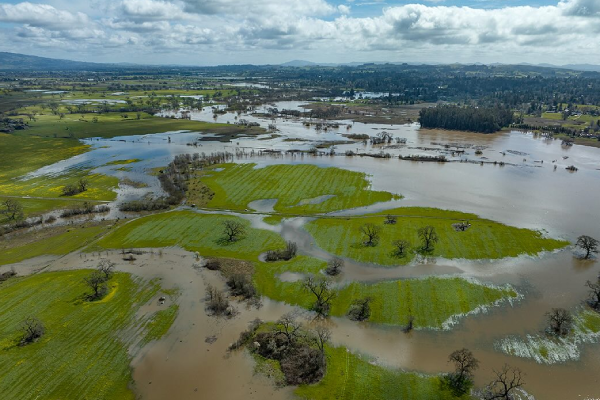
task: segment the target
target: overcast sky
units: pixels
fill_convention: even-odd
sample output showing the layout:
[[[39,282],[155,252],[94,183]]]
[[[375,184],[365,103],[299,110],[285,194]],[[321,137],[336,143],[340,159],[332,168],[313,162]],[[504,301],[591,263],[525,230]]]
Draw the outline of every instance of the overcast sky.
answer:
[[[273,64],[298,59],[320,62],[382,61],[399,62],[452,62],[515,63],[519,62],[564,64],[571,63],[600,63],[600,0],[438,0],[418,1],[388,0],[53,0],[22,2],[10,0],[0,3],[0,50],[84,61],[205,65],[228,64]]]

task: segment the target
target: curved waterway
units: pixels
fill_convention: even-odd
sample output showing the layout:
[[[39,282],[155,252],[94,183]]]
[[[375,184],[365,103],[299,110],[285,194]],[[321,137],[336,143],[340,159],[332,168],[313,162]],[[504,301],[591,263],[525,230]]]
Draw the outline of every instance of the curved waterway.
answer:
[[[227,151],[241,154],[235,162],[254,162],[259,167],[283,163],[296,164],[309,163],[325,167],[336,167],[369,173],[373,189],[402,194],[404,199],[360,209],[334,213],[340,215],[354,215],[402,206],[436,207],[475,213],[483,217],[520,227],[541,230],[550,236],[574,241],[581,233],[600,238],[600,149],[576,145],[564,147],[560,141],[520,132],[503,132],[491,135],[418,129],[418,125],[378,125],[340,121],[339,127],[324,131],[305,125],[305,120],[289,118],[268,119],[255,115],[229,113],[217,116],[216,121],[234,123],[242,119],[263,125],[276,124],[278,131],[258,136],[240,137],[229,143],[217,142],[211,134],[190,132],[169,132],[150,135],[88,140],[92,151],[37,171],[30,176],[63,173],[71,168],[92,168],[97,172],[146,183],[148,188],[134,189],[121,185],[116,203],[149,194],[162,194],[157,179],[150,174],[151,169],[166,165],[177,154]],[[398,268],[383,267],[346,260],[346,268],[339,281],[374,281],[435,275],[460,276],[494,284],[512,284],[524,297],[513,305],[505,304],[482,313],[465,317],[451,331],[418,331],[407,334],[396,328],[360,324],[337,318],[332,319],[333,343],[375,358],[381,364],[428,373],[448,372],[447,354],[463,347],[473,350],[482,365],[476,375],[476,383],[483,386],[492,376],[492,368],[499,369],[505,362],[524,370],[527,391],[539,399],[600,398],[600,344],[583,345],[581,360],[550,366],[503,354],[494,349],[493,343],[509,335],[536,334],[543,330],[546,312],[553,307],[576,308],[587,296],[585,280],[597,278],[600,262],[575,260],[569,248],[558,252],[491,261],[429,259]],[[224,346],[183,346],[175,341],[176,333],[154,345],[133,366],[137,389],[144,398],[158,398],[151,393],[158,380],[165,380],[163,392],[179,399],[200,398],[190,385],[190,380],[197,379],[199,386],[231,368],[231,358],[224,358]],[[301,253],[326,260],[332,256],[318,247],[304,228],[308,218],[290,218],[275,227],[264,223],[260,214],[270,212],[275,199],[265,199],[250,205],[258,214],[241,214],[258,227],[279,232],[285,239],[297,242]],[[346,140],[344,133],[373,135],[385,130],[406,143],[374,146],[357,142],[335,145],[336,156],[315,156],[296,154],[257,155],[258,151],[306,150],[319,143]],[[345,157],[347,150],[373,154],[381,151],[395,155],[445,155],[451,162],[446,163],[401,161],[397,158]],[[277,319],[285,308],[267,301],[267,307],[255,315],[272,320]],[[229,391],[214,393],[215,398],[237,399],[243,391],[232,377]],[[244,318],[223,330],[226,340],[234,339],[250,320]],[[201,311],[183,311],[178,320],[186,319],[185,324],[202,323]],[[243,371],[245,385],[253,363],[240,356],[234,356]],[[193,120],[214,121],[212,110],[190,113]],[[106,165],[108,161],[136,158],[142,161],[124,166]],[[171,372],[161,378],[160,358],[168,358]],[[274,105],[280,109],[298,109],[302,103],[288,102]],[[277,397],[290,397],[289,391],[277,391]],[[579,169],[573,173],[564,169],[571,164]],[[176,384],[185,377],[185,391]],[[207,360],[201,366],[196,360]],[[256,111],[264,112],[270,105]]]

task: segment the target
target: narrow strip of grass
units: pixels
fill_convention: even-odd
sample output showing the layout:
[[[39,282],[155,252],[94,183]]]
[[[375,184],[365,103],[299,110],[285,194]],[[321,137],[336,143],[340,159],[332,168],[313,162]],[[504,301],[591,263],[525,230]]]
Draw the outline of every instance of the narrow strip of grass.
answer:
[[[98,242],[98,246],[111,249],[130,248],[180,246],[190,251],[198,251],[203,256],[238,258],[246,260],[256,260],[260,254],[266,251],[283,247],[285,243],[280,236],[272,232],[251,228],[249,222],[238,217],[221,215],[203,214],[185,211],[179,211],[159,214],[141,218],[124,225],[109,234]],[[234,220],[244,225],[246,233],[242,238],[231,243],[223,240],[223,223],[228,220]]]
[[[387,192],[370,190],[370,184],[365,173],[356,172],[335,168],[323,168],[313,165],[274,165],[257,169],[255,164],[224,164],[221,171],[211,171],[210,176],[199,175],[195,180],[200,180],[210,188],[214,195],[207,205],[209,207],[242,210],[249,208],[249,203],[256,200],[277,199],[274,210],[281,213],[298,214],[314,214],[366,206],[379,202],[384,202],[401,197]],[[191,202],[200,204],[204,197],[203,189],[192,181],[190,185],[191,189],[188,195]],[[194,191],[195,185],[201,188]]]
[[[331,306],[331,316],[346,316],[354,300],[371,297],[371,316],[368,322],[398,326],[406,326],[410,316],[414,316],[414,327],[419,328],[448,329],[457,321],[457,317],[474,311],[481,307],[491,306],[502,299],[517,297],[517,293],[510,287],[493,287],[460,278],[440,278],[430,277],[422,279],[408,279],[370,283],[359,283],[355,282],[336,288],[337,294]],[[255,263],[254,283],[260,293],[275,300],[310,309],[315,300],[314,296],[303,289],[302,278],[309,274],[316,275],[327,266],[324,262],[308,257],[300,256],[289,262],[263,263]],[[299,280],[288,282],[280,281],[279,276],[286,272],[295,273]]]
[[[0,381],[0,391],[3,399],[30,399],[34,398],[55,399],[82,398],[105,399],[135,399],[134,393],[130,389],[131,376],[129,351],[132,345],[138,342],[138,334],[144,334],[144,325],[149,316],[136,318],[137,310],[160,290],[159,284],[134,278],[130,274],[116,273],[109,283],[111,294],[104,300],[89,303],[84,297],[89,290],[82,280],[90,270],[79,270],[47,273],[10,279],[0,286],[0,348],[2,352],[0,359],[0,368],[3,372]],[[46,333],[37,342],[24,346],[17,345],[21,334],[20,325],[28,316],[35,316],[45,325]],[[167,330],[162,328],[155,337]]]
[[[354,354],[342,347],[327,347],[327,368],[325,377],[316,385],[309,385],[301,386],[294,392],[299,398],[307,400],[395,400],[406,399],[417,400],[421,399],[425,400],[438,399],[436,400],[457,399],[448,390],[442,388],[440,376],[430,376],[388,368],[372,364],[369,359]]]
[[[422,246],[421,241],[418,236],[418,229],[429,225],[434,227],[439,237],[439,241],[434,247],[434,251],[425,255],[437,257],[473,259],[498,259],[506,257],[515,257],[523,254],[535,255],[543,251],[550,251],[567,246],[569,242],[545,238],[540,232],[512,227],[496,222],[478,217],[477,215],[429,208],[399,208],[382,213],[356,218],[321,218],[307,224],[306,228],[314,237],[317,245],[329,252],[360,261],[386,265],[403,265],[409,263]],[[381,230],[377,246],[364,246],[366,240],[360,230],[367,223],[377,225]],[[394,254],[395,249],[392,243],[396,240],[408,240],[412,247],[405,256],[399,257]],[[466,220],[472,225],[465,232],[456,231],[452,225]],[[398,215],[396,224],[384,224],[386,214]]]

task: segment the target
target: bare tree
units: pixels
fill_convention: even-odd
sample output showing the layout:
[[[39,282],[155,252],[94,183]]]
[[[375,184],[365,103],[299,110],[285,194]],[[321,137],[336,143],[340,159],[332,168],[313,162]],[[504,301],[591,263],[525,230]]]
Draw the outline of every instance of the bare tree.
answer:
[[[456,396],[461,396],[468,392],[472,385],[474,372],[479,367],[479,362],[470,350],[463,348],[463,349],[452,352],[449,356],[448,362],[454,363],[455,367],[455,371],[449,374],[445,377],[445,381],[449,386]]]
[[[436,229],[432,226],[426,226],[418,229],[418,235],[421,240],[423,244],[423,250],[428,251],[433,250],[433,245],[439,241],[439,238],[437,234]]]
[[[554,334],[560,336],[566,335],[570,330],[574,321],[572,316],[570,312],[563,308],[553,308],[552,311],[546,314],[548,318],[549,326],[550,331]]]
[[[323,355],[325,352],[325,346],[329,341],[331,337],[331,331],[324,325],[320,324],[315,327],[313,331],[313,340]]]
[[[207,309],[211,311],[215,315],[221,315],[226,314],[230,309],[231,311],[229,302],[224,293],[212,285],[208,284],[206,290]]]
[[[232,242],[236,241],[245,234],[245,226],[241,222],[233,220],[227,220],[223,222],[224,228],[224,233],[227,241]]]
[[[364,243],[367,246],[376,246],[380,236],[381,227],[370,223],[368,223],[360,227],[361,233],[365,236],[366,240]]]
[[[344,260],[338,257],[335,257],[328,261],[328,265],[326,271],[327,274],[331,276],[335,276],[340,274],[341,273],[344,266]]]
[[[301,335],[301,324],[297,320],[297,315],[292,312],[284,314],[277,322],[274,329],[276,335],[281,335],[285,337],[287,342],[288,346],[293,346],[300,337]]]
[[[407,251],[410,247],[410,242],[406,240],[396,240],[392,242],[392,243],[395,248],[394,251],[394,255],[398,257],[403,257],[405,256]]]
[[[43,336],[45,332],[45,328],[41,321],[37,318],[33,316],[28,316],[23,322],[21,326],[23,333],[20,344],[23,345],[34,342],[39,338]]]
[[[576,245],[582,248],[586,253],[583,259],[589,259],[593,252],[595,255],[598,251],[599,241],[589,236],[584,235],[580,236],[579,235]]]
[[[320,316],[324,317],[328,316],[332,300],[336,297],[336,292],[331,287],[331,283],[329,280],[321,278],[316,278],[313,276],[309,276],[304,282],[304,288],[315,296],[316,300],[313,306],[313,310]]]
[[[21,203],[14,199],[10,199],[3,200],[2,205],[5,208],[0,212],[5,215],[9,221],[17,221],[23,219],[24,217],[23,207]]]
[[[523,386],[525,383],[523,377],[524,375],[520,369],[511,367],[505,364],[500,371],[494,371],[496,377],[486,388],[483,396],[485,400],[494,400],[498,399],[505,400],[513,400],[512,393]]]
[[[107,259],[101,259],[99,263],[97,268],[99,272],[101,272],[104,276],[105,280],[107,281],[111,279],[116,265],[115,263]]]
[[[586,285],[589,289],[589,297],[588,302],[592,308],[596,309],[600,309],[600,276],[599,278],[596,282],[588,281],[587,281]]]
[[[106,279],[104,274],[98,270],[94,270],[88,277],[84,278],[84,282],[91,288],[93,292],[90,298],[93,299],[98,299],[106,293],[107,289]]]

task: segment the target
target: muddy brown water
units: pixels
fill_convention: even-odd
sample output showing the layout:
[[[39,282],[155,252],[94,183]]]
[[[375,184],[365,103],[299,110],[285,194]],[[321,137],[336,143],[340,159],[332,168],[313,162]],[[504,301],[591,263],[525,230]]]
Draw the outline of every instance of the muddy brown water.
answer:
[[[407,145],[384,150],[396,155],[424,154],[431,155],[448,154],[441,142],[466,146],[466,155],[451,157],[455,162],[440,164],[362,157],[330,157],[290,156],[236,160],[240,162],[255,162],[260,166],[282,163],[307,163],[344,168],[370,174],[373,189],[403,194],[402,200],[339,213],[343,215],[377,211],[400,206],[426,206],[470,212],[514,226],[541,230],[551,236],[574,241],[580,233],[600,237],[600,214],[597,209],[600,196],[600,149],[581,146],[564,147],[559,140],[549,140],[518,132],[504,132],[492,135],[457,132],[419,130],[417,125],[401,126],[354,124],[349,132],[373,135],[384,129],[407,140]],[[343,319],[332,319],[333,343],[373,358],[382,365],[433,374],[448,371],[447,354],[462,347],[471,348],[481,362],[475,383],[483,386],[492,376],[492,368],[500,368],[505,363],[520,367],[526,374],[526,390],[538,399],[600,398],[600,344],[583,345],[581,360],[555,365],[541,365],[529,360],[504,355],[493,348],[493,342],[508,335],[538,334],[544,326],[544,313],[554,307],[576,308],[586,297],[585,281],[596,277],[600,271],[600,262],[576,260],[568,249],[554,253],[492,261],[434,260],[398,268],[385,268],[348,260],[341,281],[373,281],[436,275],[464,276],[495,284],[511,283],[525,297],[511,306],[507,304],[463,319],[451,331],[416,331],[407,335],[397,328],[360,324]],[[240,309],[240,314],[232,320],[221,320],[206,316],[202,302],[205,282],[223,284],[219,277],[207,271],[199,272],[192,268],[193,256],[180,250],[170,249],[163,254],[132,265],[119,262],[119,268],[146,277],[163,277],[165,285],[181,287],[180,313],[169,333],[161,340],[146,347],[132,362],[136,391],[142,399],[204,399],[291,398],[291,390],[274,389],[266,378],[254,375],[252,360],[241,351],[227,357],[225,349],[253,319],[276,320],[291,307],[266,300],[260,310]],[[254,138],[241,138],[229,144],[206,142],[196,149],[185,144],[196,134],[168,134],[131,138],[128,142],[98,141],[99,148],[80,158],[86,162],[101,165],[110,157],[124,158],[136,148],[135,157],[145,160],[130,171],[118,171],[119,176],[149,182],[152,191],[158,191],[154,177],[145,177],[149,168],[165,164],[174,154],[233,150],[242,148],[280,150],[299,148],[307,149],[319,140],[340,140],[346,129],[317,132],[292,119],[278,119],[276,123],[283,137],[259,141]],[[285,239],[297,241],[301,253],[324,259],[332,256],[318,247],[304,229],[305,218],[290,219],[277,226],[264,225],[260,215],[246,215],[255,226],[281,233]],[[383,147],[358,144],[336,146],[336,152],[343,154],[345,150],[376,152]],[[474,155],[473,145],[483,148],[485,161],[501,161],[511,165],[476,164],[458,161],[483,160]],[[82,265],[69,256],[58,260],[42,260],[55,268]],[[212,113],[206,110],[191,117],[212,122]],[[283,139],[303,136],[312,142],[290,143]],[[235,114],[218,116],[218,122],[235,121]],[[580,170],[572,174],[564,169],[573,164]],[[211,344],[205,342],[206,337],[217,335],[217,341]],[[77,163],[72,160],[63,164],[73,168]],[[252,121],[266,122],[258,118],[243,116]],[[173,143],[166,144],[166,136],[173,136]],[[33,269],[35,263],[21,264]],[[60,170],[60,164],[47,171]]]

